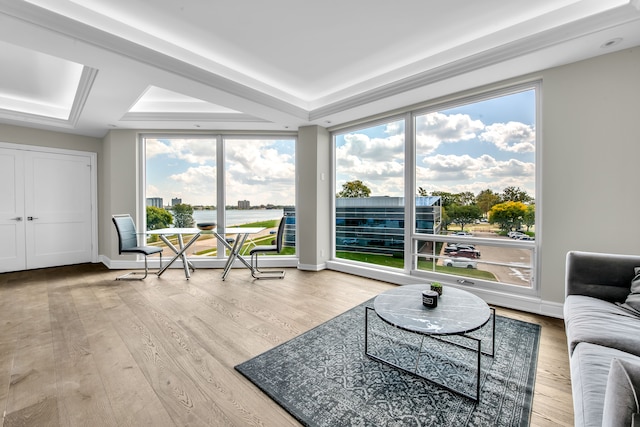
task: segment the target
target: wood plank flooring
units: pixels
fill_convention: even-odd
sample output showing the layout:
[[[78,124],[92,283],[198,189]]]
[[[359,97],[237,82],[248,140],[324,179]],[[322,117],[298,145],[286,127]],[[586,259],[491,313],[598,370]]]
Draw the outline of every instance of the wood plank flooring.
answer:
[[[395,285],[331,271],[308,272],[289,269],[284,280],[253,280],[246,269],[233,270],[223,283],[220,270],[197,270],[188,281],[181,270],[171,269],[159,278],[152,274],[144,281],[114,281],[119,271],[110,271],[99,263],[0,274],[0,410],[3,426],[298,426],[294,419],[234,370],[234,366],[304,332]],[[562,320],[498,308],[498,314],[540,324],[542,331],[531,426],[573,426],[573,414],[566,339]]]

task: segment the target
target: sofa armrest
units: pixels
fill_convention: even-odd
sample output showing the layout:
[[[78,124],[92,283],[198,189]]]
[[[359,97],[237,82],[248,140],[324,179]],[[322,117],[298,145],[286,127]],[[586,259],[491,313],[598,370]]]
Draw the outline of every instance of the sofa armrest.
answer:
[[[640,256],[576,251],[569,251],[566,257],[565,295],[583,295],[597,298],[612,302],[624,302],[630,291],[631,282],[634,277],[634,267],[640,267]]]

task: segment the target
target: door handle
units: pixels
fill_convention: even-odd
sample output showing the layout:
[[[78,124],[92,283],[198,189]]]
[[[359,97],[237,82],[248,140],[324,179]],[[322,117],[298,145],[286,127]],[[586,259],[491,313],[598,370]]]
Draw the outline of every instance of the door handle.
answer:
[[[32,221],[39,218],[36,217],[29,216],[26,218],[30,221]]]
[[[18,221],[22,221],[23,218],[21,217],[14,217],[16,218],[12,218],[12,220]]]

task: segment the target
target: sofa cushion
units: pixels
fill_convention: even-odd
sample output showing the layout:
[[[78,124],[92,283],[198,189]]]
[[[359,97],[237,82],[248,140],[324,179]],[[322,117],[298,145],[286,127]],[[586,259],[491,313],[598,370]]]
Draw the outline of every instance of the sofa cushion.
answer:
[[[640,413],[640,408],[638,402],[638,394],[640,394],[640,363],[635,363],[615,358],[611,362],[606,389],[604,401],[603,418],[603,427],[627,427],[632,425],[634,414]]]
[[[614,348],[640,356],[640,317],[631,311],[620,306],[600,299],[581,295],[568,295],[565,301],[564,308],[564,318],[570,355],[579,342],[588,342]]]
[[[640,315],[640,267],[635,267],[635,276],[631,283],[630,289],[630,293],[627,297],[625,303],[622,305],[634,311]]]
[[[629,354],[618,350],[589,343],[582,342],[576,346],[570,360],[570,364],[574,409],[574,420],[575,426],[602,427],[605,396],[611,363],[614,358],[631,362],[640,363],[640,357]]]

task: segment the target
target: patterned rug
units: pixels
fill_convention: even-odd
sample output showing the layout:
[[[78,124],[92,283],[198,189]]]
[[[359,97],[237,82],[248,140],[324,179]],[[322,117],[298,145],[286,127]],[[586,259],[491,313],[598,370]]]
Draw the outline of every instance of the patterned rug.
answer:
[[[373,306],[371,300],[344,313],[331,320],[236,367],[241,373],[304,425],[315,426],[529,426],[538,350],[540,329],[537,325],[500,316],[495,317],[495,357],[481,356],[480,399],[478,403],[424,379],[371,359],[365,355],[365,306]],[[446,342],[430,338],[425,339],[389,326],[370,311],[368,341],[369,352],[391,360],[398,365],[419,371],[435,381],[470,394],[474,394],[478,354],[469,350],[456,338]],[[487,326],[471,334],[482,342],[482,349],[492,350],[490,321]]]

